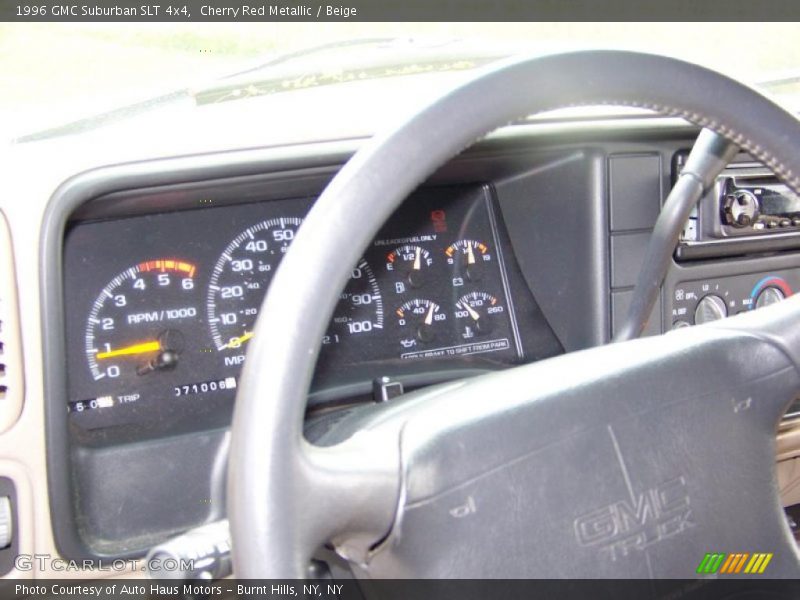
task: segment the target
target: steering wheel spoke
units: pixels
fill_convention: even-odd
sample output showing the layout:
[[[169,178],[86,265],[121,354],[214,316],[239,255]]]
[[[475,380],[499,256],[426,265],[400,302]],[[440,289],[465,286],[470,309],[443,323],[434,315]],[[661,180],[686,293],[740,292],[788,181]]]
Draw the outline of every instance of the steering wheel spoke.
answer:
[[[317,543],[331,542],[341,556],[358,564],[366,564],[372,547],[388,533],[394,518],[400,491],[400,467],[399,432],[384,427],[379,433],[368,430],[359,431],[344,441],[332,446],[323,447],[303,442],[302,463],[309,507],[304,521]]]

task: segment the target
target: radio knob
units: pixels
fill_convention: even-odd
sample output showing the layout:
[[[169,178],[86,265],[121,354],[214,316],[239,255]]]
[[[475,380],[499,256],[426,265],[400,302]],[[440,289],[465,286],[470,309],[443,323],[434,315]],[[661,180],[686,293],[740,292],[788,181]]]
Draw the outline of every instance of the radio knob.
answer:
[[[695,324],[701,324],[722,319],[727,316],[727,308],[724,300],[718,296],[711,294],[702,298],[695,309]]]
[[[778,288],[770,286],[762,290],[758,295],[756,301],[756,308],[760,308],[774,304],[784,299],[785,297],[784,293]]]
[[[744,190],[738,190],[725,196],[725,201],[723,207],[724,218],[726,223],[735,227],[746,227],[752,225],[759,213],[759,206],[758,199],[751,192]]]

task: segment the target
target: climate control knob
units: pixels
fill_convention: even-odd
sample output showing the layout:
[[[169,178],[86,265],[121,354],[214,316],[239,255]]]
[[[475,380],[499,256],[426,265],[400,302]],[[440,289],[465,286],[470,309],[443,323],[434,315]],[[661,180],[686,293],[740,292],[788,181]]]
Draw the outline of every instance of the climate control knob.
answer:
[[[756,308],[760,308],[774,304],[784,299],[785,297],[784,293],[776,287],[769,286],[763,289],[758,295],[756,299]]]
[[[724,300],[718,296],[710,294],[703,297],[698,304],[695,310],[695,324],[699,325],[705,323],[722,319],[727,316],[727,308]]]

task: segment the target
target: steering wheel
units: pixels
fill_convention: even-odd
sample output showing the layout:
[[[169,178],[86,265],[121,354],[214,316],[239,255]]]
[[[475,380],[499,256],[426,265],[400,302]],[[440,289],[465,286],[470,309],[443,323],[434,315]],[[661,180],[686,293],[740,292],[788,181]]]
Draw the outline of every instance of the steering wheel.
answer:
[[[301,578],[315,549],[328,542],[366,577],[488,578],[691,578],[706,552],[772,552],[767,576],[798,576],[798,554],[779,501],[774,471],[776,426],[800,388],[800,297],[716,323],[573,353],[495,373],[431,387],[347,416],[323,439],[311,445],[302,434],[305,403],[322,337],[351,269],[389,215],[434,170],[488,132],[525,115],[572,105],[607,104],[643,107],[711,129],[744,148],[800,193],[800,122],[759,93],[713,71],[667,57],[617,51],[572,53],[505,62],[486,70],[363,147],[338,173],[310,212],[276,274],[262,306],[241,379],[233,422],[228,491],[235,574],[242,578]],[[332,263],[319,248],[339,248],[339,260]]]

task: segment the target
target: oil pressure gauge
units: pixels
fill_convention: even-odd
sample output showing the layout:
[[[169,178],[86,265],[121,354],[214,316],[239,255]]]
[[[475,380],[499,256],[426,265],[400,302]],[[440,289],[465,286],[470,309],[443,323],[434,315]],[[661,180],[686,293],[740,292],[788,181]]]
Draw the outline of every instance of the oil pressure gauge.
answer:
[[[395,312],[402,332],[400,343],[404,350],[410,349],[422,344],[427,344],[435,341],[440,335],[440,331],[447,320],[447,315],[438,304],[428,299],[416,298],[403,303]]]

